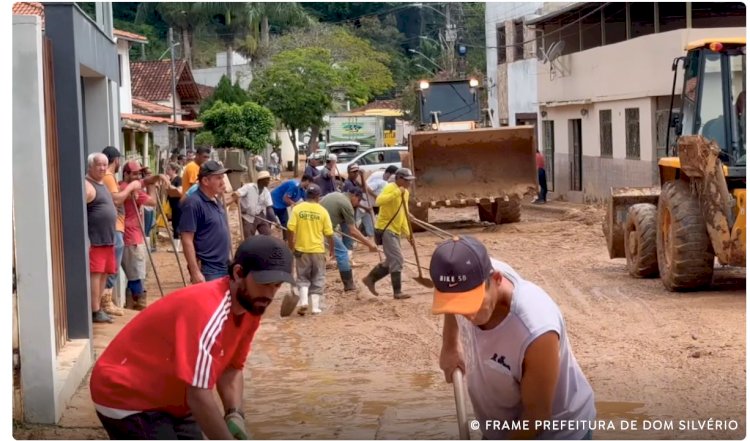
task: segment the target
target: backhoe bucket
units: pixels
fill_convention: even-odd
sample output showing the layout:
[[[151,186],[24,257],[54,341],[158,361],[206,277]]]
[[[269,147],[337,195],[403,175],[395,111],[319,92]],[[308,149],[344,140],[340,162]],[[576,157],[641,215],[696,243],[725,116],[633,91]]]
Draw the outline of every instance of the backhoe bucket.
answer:
[[[515,196],[519,198],[537,192],[537,175],[535,159],[535,128],[530,126],[504,128],[495,128],[455,131],[431,131],[411,133],[409,141],[409,158],[405,163],[412,165],[416,176],[414,198],[421,203],[444,201],[459,201],[489,199]]]
[[[603,226],[603,230],[607,243],[610,258],[625,258],[624,229],[629,208],[634,204],[645,203],[657,205],[660,192],[660,188],[646,187],[624,187],[620,188],[611,188],[611,196],[608,202],[606,215]]]

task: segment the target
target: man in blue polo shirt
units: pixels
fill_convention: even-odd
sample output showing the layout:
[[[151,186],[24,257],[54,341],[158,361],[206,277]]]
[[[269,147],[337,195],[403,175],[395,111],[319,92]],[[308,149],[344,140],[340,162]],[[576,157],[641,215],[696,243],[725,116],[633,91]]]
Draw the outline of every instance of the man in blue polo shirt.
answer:
[[[306,174],[300,180],[290,179],[282,183],[271,192],[274,212],[282,226],[286,228],[289,217],[287,207],[293,206],[295,203],[305,198],[305,192],[312,181],[312,177]],[[286,231],[283,231],[284,238],[286,239]]]
[[[187,261],[191,282],[195,284],[210,281],[227,275],[229,258],[231,250],[231,240],[227,220],[227,214],[220,200],[225,191],[224,174],[228,171],[215,161],[206,161],[201,166],[198,175],[198,190],[186,198],[181,205],[182,211],[179,228],[184,254]]]

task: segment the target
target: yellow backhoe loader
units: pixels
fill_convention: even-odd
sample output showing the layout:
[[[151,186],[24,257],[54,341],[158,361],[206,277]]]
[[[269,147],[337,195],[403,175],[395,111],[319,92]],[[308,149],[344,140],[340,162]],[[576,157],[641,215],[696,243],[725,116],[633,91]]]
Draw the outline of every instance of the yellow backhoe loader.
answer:
[[[612,188],[603,227],[611,259],[625,257],[629,273],[634,277],[644,278],[660,276],[666,288],[672,291],[698,290],[708,288],[712,282],[715,259],[722,265],[745,267],[746,233],[746,135],[745,96],[746,74],[745,37],[699,40],[688,45],[686,55],[675,59],[672,65],[674,73],[669,123],[677,137],[676,143],[667,146],[668,156],[658,160],[661,188]],[[684,70],[681,109],[675,116],[671,116],[680,61]]]

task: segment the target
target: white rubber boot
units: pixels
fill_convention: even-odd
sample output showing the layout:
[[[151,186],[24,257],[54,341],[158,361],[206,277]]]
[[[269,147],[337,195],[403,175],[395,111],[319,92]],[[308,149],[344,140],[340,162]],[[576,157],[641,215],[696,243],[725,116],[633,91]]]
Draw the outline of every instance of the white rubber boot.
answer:
[[[175,249],[178,253],[181,252],[182,252],[181,241],[180,239],[173,239],[172,238]]]
[[[298,311],[297,311],[299,315],[304,315],[307,313],[308,305],[308,295],[309,287],[299,287],[298,290],[300,299],[298,305]]]
[[[322,311],[320,308],[320,304],[321,296],[317,294],[314,294],[309,297],[311,297],[312,313],[314,315],[320,314]]]

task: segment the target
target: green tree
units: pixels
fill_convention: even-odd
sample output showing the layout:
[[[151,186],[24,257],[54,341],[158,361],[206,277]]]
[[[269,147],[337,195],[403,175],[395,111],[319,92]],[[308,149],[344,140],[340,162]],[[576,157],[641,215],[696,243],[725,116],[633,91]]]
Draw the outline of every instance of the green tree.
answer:
[[[170,26],[181,40],[180,45],[183,57],[192,68],[193,64],[193,56],[192,52],[193,44],[193,37],[197,29],[204,27],[208,22],[208,14],[205,7],[201,3],[189,2],[162,2],[156,3],[144,2],[139,5],[136,15],[136,23],[141,24],[145,22],[149,16],[158,13],[163,20]]]
[[[222,102],[216,102],[211,108],[200,116],[200,120],[204,122],[206,130],[210,131],[213,135],[215,142],[214,146],[218,148],[229,148],[234,147],[249,150],[256,154],[260,153],[266,146],[270,139],[271,133],[274,127],[274,116],[270,110],[254,102],[247,102],[241,105],[237,104],[229,104]]]
[[[315,126],[320,127],[323,123],[323,118],[333,107],[333,92],[339,85],[339,75],[333,67],[333,60],[330,50],[316,47],[284,51],[273,58],[271,64],[259,73],[251,84],[251,98],[269,108],[277,118],[279,118],[286,128],[292,145],[296,146],[296,130]],[[298,163],[298,153],[295,148],[294,169],[296,175]]]
[[[249,94],[236,81],[234,86],[224,74],[220,80],[212,96],[202,101],[200,111],[202,113],[210,109],[215,103],[220,102],[231,104],[243,104],[246,102],[250,101]]]
[[[227,60],[226,66],[227,70],[227,77],[232,79],[232,60],[235,46],[251,32],[253,23],[257,21],[258,13],[257,9],[252,6],[252,3],[228,2],[200,2],[201,7],[211,18],[211,24],[216,35],[225,45]]]
[[[195,146],[204,146],[213,147],[215,144],[215,140],[211,131],[204,130],[196,135],[194,142]]]
[[[250,59],[255,66],[263,65],[270,52],[270,44],[271,26],[275,27],[278,32],[295,27],[308,27],[315,23],[314,19],[299,3],[281,2],[263,2],[259,3],[251,3],[250,8],[254,11],[251,15],[250,32],[237,47],[237,51]]]

